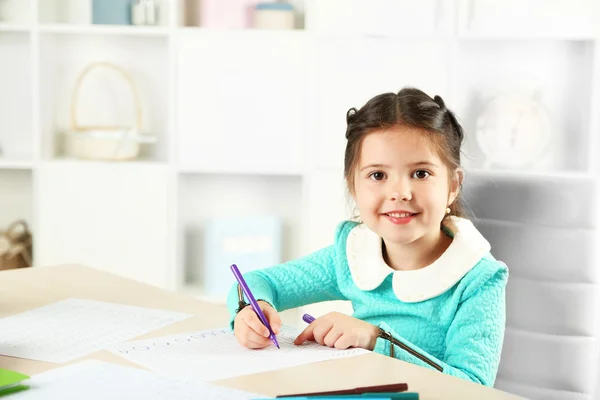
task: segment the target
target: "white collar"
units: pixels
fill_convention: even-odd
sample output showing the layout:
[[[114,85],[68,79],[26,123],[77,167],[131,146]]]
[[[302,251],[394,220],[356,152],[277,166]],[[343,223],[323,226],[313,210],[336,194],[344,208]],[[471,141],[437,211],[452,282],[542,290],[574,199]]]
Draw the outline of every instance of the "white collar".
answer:
[[[348,263],[353,280],[357,287],[364,291],[374,290],[384,281],[389,274],[393,274],[393,289],[397,298],[404,302],[418,302],[433,298],[443,293],[454,285],[479,262],[484,255],[490,251],[490,244],[479,232],[470,220],[452,216],[446,219],[444,224],[453,234],[453,241],[447,249],[438,259],[428,266],[417,270],[403,271],[397,271],[388,266],[382,257],[382,239],[364,224],[358,225],[351,230],[348,237],[346,246]]]

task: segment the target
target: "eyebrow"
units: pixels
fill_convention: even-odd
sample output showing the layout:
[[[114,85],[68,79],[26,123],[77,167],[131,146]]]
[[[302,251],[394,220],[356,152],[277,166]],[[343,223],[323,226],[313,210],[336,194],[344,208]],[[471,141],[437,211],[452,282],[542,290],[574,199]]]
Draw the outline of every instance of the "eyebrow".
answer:
[[[410,167],[427,166],[433,167],[437,167],[438,165],[434,163],[427,161],[418,161],[420,162],[416,162],[409,164]],[[362,171],[369,168],[389,168],[390,166],[386,164],[374,163],[365,166],[360,169],[360,171]]]
[[[438,165],[429,161],[419,161],[421,162],[416,162],[409,165],[411,166],[426,166],[437,167]]]
[[[362,171],[369,168],[389,168],[389,165],[385,164],[384,164],[372,163],[374,164],[369,164],[360,169],[360,171]]]

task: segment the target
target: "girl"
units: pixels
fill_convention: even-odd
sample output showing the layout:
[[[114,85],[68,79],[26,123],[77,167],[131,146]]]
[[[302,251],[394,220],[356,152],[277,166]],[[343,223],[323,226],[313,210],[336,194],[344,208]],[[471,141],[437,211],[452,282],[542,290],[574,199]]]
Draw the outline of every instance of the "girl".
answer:
[[[404,88],[398,94],[386,93],[372,98],[359,110],[348,110],[344,172],[349,191],[356,203],[362,222],[344,221],[337,227],[334,244],[297,260],[246,274],[245,278],[276,334],[281,330],[281,320],[276,312],[312,303],[331,300],[351,300],[354,312],[352,316],[333,312],[316,319],[294,340],[297,345],[309,340],[340,349],[360,347],[488,386],[495,382],[503,342],[505,319],[505,288],[508,276],[507,267],[490,255],[490,245],[469,220],[464,218],[459,197],[463,179],[459,156],[464,131],[439,95],[433,99],[418,89]],[[235,335],[240,344],[249,348],[263,348],[272,344],[268,331],[245,301],[237,285],[231,289],[228,300]]]

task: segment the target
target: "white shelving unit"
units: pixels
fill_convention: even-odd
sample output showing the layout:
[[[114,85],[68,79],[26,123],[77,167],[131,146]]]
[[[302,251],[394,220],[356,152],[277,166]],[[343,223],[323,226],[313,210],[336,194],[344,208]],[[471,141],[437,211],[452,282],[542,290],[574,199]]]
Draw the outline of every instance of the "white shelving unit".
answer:
[[[296,258],[330,244],[336,224],[355,213],[347,198],[342,174],[346,110],[363,105],[372,95],[410,85],[441,96],[456,113],[466,130],[464,163],[468,177],[588,175],[600,174],[600,64],[599,7],[594,0],[419,0],[295,0],[300,28],[292,31],[221,30],[187,25],[185,0],[163,0],[161,24],[152,27],[92,25],[90,0],[0,0],[0,228],[23,217],[33,229],[35,266],[75,262],[220,303],[225,296],[207,295],[203,284],[204,265],[202,238],[207,219],[272,213],[283,219],[283,261]],[[144,133],[156,135],[159,142],[144,148],[138,161],[126,162],[82,161],[65,156],[62,134],[70,129],[70,103],[76,78],[85,66],[94,61],[110,61],[129,71],[141,98]],[[554,144],[541,160],[524,170],[488,169],[475,137],[476,121],[487,102],[504,91],[516,88],[536,91],[550,116]],[[128,89],[113,75],[101,73],[81,86],[77,119],[85,124],[132,121],[134,109]],[[307,308],[317,315],[330,309],[350,311],[347,303],[327,303]],[[298,309],[284,315],[284,322],[298,325]]]
[[[287,222],[285,258],[294,258],[329,243],[335,224],[350,212],[343,194],[342,168],[346,109],[363,104],[371,95],[412,85],[443,96],[460,117],[467,132],[465,165],[471,170],[482,170],[483,157],[474,138],[475,120],[485,103],[504,88],[521,85],[543,91],[556,135],[554,150],[532,170],[536,173],[593,173],[597,172],[598,86],[596,11],[590,0],[556,2],[552,8],[533,0],[525,11],[520,2],[504,2],[500,9],[485,0],[423,1],[417,6],[407,1],[356,1],[344,8],[339,1],[295,3],[303,13],[304,28],[291,31],[218,30],[187,26],[183,1],[164,1],[162,25],[152,27],[91,25],[89,3],[66,0],[20,2],[0,0],[0,10],[9,8],[18,18],[0,22],[1,85],[0,172],[30,189],[26,210],[2,208],[3,220],[29,215],[36,233],[36,265],[77,260],[97,265],[97,258],[74,256],[93,232],[102,237],[99,247],[110,249],[117,245],[123,219],[106,205],[117,197],[123,214],[140,208],[163,234],[146,247],[146,252],[161,252],[159,273],[149,279],[146,267],[134,262],[118,267],[120,273],[164,287],[186,288],[186,270],[202,269],[193,242],[186,238],[188,229],[201,231],[204,216],[261,212],[273,207]],[[65,160],[61,133],[70,129],[70,104],[75,78],[92,61],[110,61],[129,70],[142,100],[144,132],[157,135],[158,144],[145,147],[139,161],[118,163]],[[77,119],[96,124],[111,119],[127,122],[134,112],[128,91],[115,92],[119,83],[104,76],[81,87]],[[118,175],[149,174],[128,189],[135,193],[149,191],[135,202],[109,185]],[[86,211],[74,218],[73,203],[83,203],[76,195],[94,192],[100,184],[107,186],[85,202]],[[58,252],[55,223],[65,227],[66,247]],[[113,222],[102,231],[91,222],[95,213]],[[78,182],[68,197],[61,186],[72,173]],[[117,264],[121,253],[115,251],[105,264]],[[273,201],[272,190],[292,194]],[[498,14],[511,21],[510,26],[498,23]],[[131,226],[132,238],[144,231]]]
[[[284,259],[296,258],[332,242],[335,225],[354,211],[346,198],[342,174],[346,109],[360,106],[375,94],[411,85],[442,96],[462,121],[467,132],[465,167],[480,174],[598,174],[600,97],[598,8],[592,0],[516,1],[458,0],[449,1],[369,0],[298,0],[293,2],[301,12],[301,29],[290,31],[224,30],[187,26],[184,0],[163,1],[161,24],[154,27],[90,25],[90,2],[75,0],[0,0],[0,213],[0,224],[24,217],[33,228],[35,265],[79,262],[159,286],[202,295],[202,233],[204,221],[211,216],[236,216],[272,212],[284,219]],[[88,63],[108,60],[130,71],[142,102],[144,132],[158,136],[158,143],[145,147],[138,161],[117,163],[74,160],[64,156],[61,133],[70,128],[70,102],[76,77]],[[486,171],[474,137],[475,121],[487,101],[511,86],[538,89],[552,120],[554,146],[544,159],[525,171]],[[90,124],[111,121],[130,122],[133,112],[130,94],[113,76],[101,75],[81,87],[78,119]]]

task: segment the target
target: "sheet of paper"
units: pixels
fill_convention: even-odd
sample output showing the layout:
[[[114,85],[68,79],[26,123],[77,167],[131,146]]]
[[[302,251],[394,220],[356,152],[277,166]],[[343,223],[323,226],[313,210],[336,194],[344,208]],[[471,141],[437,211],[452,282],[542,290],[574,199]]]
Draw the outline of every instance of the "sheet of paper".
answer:
[[[109,345],[125,341],[192,316],[188,314],[88,300],[70,298],[19,314],[0,319],[0,355],[4,355],[58,363],[64,363],[101,349]]]
[[[239,344],[230,329],[209,330],[152,339],[129,342],[110,346],[108,350],[150,370],[161,372],[172,372],[183,376],[187,375],[206,381],[210,381],[278,369],[367,353],[367,350],[359,349],[339,350],[321,346],[314,342],[308,342],[298,347],[292,341],[301,331],[285,326],[277,337],[281,350],[273,346],[259,350],[246,349]]]
[[[82,362],[59,368],[33,376],[27,383],[31,388],[14,396],[15,400],[45,400],[49,399],[72,400],[129,400],[133,399],[154,400],[194,400],[203,399],[226,400],[248,400],[265,396],[227,388],[192,380],[103,362],[95,360],[87,360]]]

